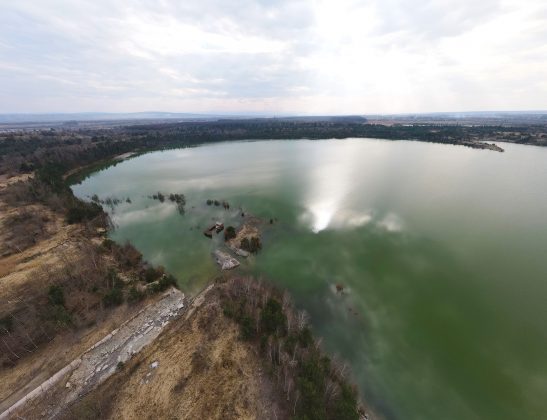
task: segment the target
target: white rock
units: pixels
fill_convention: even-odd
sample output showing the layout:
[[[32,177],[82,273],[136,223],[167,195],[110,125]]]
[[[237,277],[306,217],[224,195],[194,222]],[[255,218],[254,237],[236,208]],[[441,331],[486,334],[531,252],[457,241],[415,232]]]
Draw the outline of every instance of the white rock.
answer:
[[[228,270],[236,267],[240,265],[239,261],[232,257],[228,254],[217,249],[214,253],[215,259],[218,265],[220,265],[221,269],[224,270]]]

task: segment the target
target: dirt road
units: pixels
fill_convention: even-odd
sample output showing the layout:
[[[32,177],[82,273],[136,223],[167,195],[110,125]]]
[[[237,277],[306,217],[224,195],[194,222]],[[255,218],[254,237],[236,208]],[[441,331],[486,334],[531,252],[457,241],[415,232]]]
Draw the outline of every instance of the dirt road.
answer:
[[[61,399],[56,401],[54,405],[48,407],[46,417],[53,417],[71,402],[95,388],[115,372],[117,368],[152,342],[162,331],[167,324],[181,315],[186,306],[185,295],[176,289],[171,289],[158,301],[144,308],[132,318],[113,331],[77,358],[39,386],[18,401],[0,415],[0,420],[9,418],[12,413],[34,399],[42,395],[56,385],[65,380],[65,391]]]

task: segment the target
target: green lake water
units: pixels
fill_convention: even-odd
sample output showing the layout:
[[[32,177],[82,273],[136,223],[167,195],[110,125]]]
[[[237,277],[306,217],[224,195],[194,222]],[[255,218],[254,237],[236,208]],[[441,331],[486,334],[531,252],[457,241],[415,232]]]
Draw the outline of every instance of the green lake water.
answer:
[[[108,209],[116,228],[111,235],[116,241],[131,241],[151,263],[163,265],[180,279],[180,288],[191,293],[198,290],[218,273],[210,253],[222,245],[222,238],[207,239],[201,231],[218,219],[234,226],[241,222],[240,210],[276,222],[263,228],[263,251],[237,269],[269,280],[289,290],[297,306],[310,313],[315,333],[322,338],[325,349],[347,361],[364,398],[379,416],[391,419],[547,419],[547,148],[503,144],[506,153],[416,142],[363,139],[309,141],[305,140],[232,142],[144,154],[95,173],[73,188],[77,196],[88,199],[94,194],[132,200]],[[172,203],[155,201],[148,197],[156,192],[185,194],[187,202],[184,216]],[[229,201],[231,210],[205,205],[208,198]],[[336,283],[344,285],[344,294],[336,293]]]

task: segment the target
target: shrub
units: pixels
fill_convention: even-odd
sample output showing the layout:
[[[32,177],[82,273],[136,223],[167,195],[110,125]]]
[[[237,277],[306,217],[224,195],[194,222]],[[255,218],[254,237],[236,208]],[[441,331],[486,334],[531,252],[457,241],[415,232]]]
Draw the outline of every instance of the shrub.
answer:
[[[158,270],[153,267],[148,267],[144,272],[144,280],[148,283],[150,283],[156,280],[161,276],[162,272]]]
[[[260,250],[262,246],[258,237],[252,237],[250,243],[250,252],[255,253],[256,253]]]
[[[260,317],[260,324],[263,332],[267,334],[271,334],[277,331],[284,333],[286,325],[286,317],[284,313],[281,305],[279,301],[273,298],[269,298],[264,308],[262,309]]]
[[[66,219],[68,224],[73,224],[83,222],[81,221],[91,220],[98,216],[102,214],[103,211],[101,206],[94,202],[90,203],[83,203],[85,202],[76,201],[72,206],[68,208]]]
[[[236,237],[236,232],[234,227],[232,226],[228,226],[225,230],[224,235],[225,241],[228,241]]]
[[[161,287],[159,284],[159,282],[154,282],[149,285],[147,289],[152,294],[161,292]]]
[[[340,383],[341,393],[336,399],[333,405],[332,411],[330,414],[331,418],[343,420],[359,420],[359,414],[357,408],[357,400],[355,391],[346,383]]]
[[[240,248],[246,251],[250,252],[250,243],[248,239],[246,237],[242,239],[240,243]]]
[[[177,281],[175,277],[171,275],[163,275],[160,279],[158,284],[160,285],[161,290],[164,290],[171,286],[177,287],[178,286]]]
[[[311,357],[301,362],[299,371],[297,384],[301,395],[301,400],[299,410],[303,417],[318,419],[326,418],[326,413],[323,396],[325,385],[325,380],[328,374],[328,367],[327,358],[320,358],[317,354],[313,354]]]
[[[114,269],[110,268],[108,272],[108,278],[110,286],[110,287],[115,288],[123,288],[124,284],[124,283],[117,273]]]
[[[55,285],[51,285],[48,291],[48,296],[49,302],[53,305],[59,305],[64,307],[65,304],[63,288],[60,286]]]
[[[242,239],[240,244],[240,248],[246,251],[256,254],[262,247],[260,240],[258,237],[252,237],[250,240],[246,237]]]
[[[50,316],[53,321],[59,325],[62,326],[70,325],[72,322],[71,316],[63,305],[53,305],[50,310]]]
[[[139,302],[140,301],[144,299],[144,293],[136,288],[137,287],[133,286],[129,289],[128,294],[128,302],[133,303]]]
[[[226,317],[233,319],[236,319],[236,307],[234,303],[230,301],[225,301],[227,302],[223,302],[223,307],[222,305],[223,313]]]
[[[309,346],[313,343],[313,339],[311,331],[308,327],[304,327],[298,336],[298,341],[300,345],[301,346],[305,348]]]
[[[123,303],[123,294],[121,289],[117,287],[113,287],[107,294],[103,296],[103,302],[106,307],[118,306],[119,305]]]
[[[58,163],[49,163],[39,168],[36,172],[36,178],[41,181],[45,184],[49,186],[54,192],[65,192],[68,188],[63,179],[63,175],[66,171],[66,168],[62,165]]]
[[[255,337],[255,332],[253,319],[249,316],[248,315],[244,315],[240,320],[241,333],[241,337],[246,340],[251,339]]]
[[[163,203],[164,202],[166,197],[165,196],[163,193],[159,192],[157,193],[152,195],[152,199],[157,200],[158,200]]]
[[[169,200],[176,203],[182,205],[183,207],[186,202],[184,194],[180,194],[172,193],[169,196]]]
[[[33,170],[33,165],[25,162],[23,162],[20,166],[19,170],[21,171],[19,172],[29,172]]]
[[[9,315],[0,319],[0,335],[13,331],[13,321],[12,317]]]
[[[172,286],[178,288],[178,286],[176,278],[171,275],[163,275],[158,281],[151,284],[150,285],[149,290],[153,293],[157,293],[165,290],[169,287]]]
[[[126,268],[131,269],[139,265],[142,259],[142,254],[132,245],[128,241],[122,246],[118,246],[117,244],[113,244],[112,249],[114,257],[120,264]]]

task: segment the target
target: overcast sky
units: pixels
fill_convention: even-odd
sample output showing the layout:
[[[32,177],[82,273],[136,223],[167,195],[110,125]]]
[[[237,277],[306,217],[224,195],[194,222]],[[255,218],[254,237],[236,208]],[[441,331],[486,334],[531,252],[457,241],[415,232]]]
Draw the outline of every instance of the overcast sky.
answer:
[[[95,111],[252,112],[314,114],[344,114],[492,110],[530,110],[547,109],[547,0],[263,0],[259,1],[197,0],[0,0],[0,112],[76,112]]]

